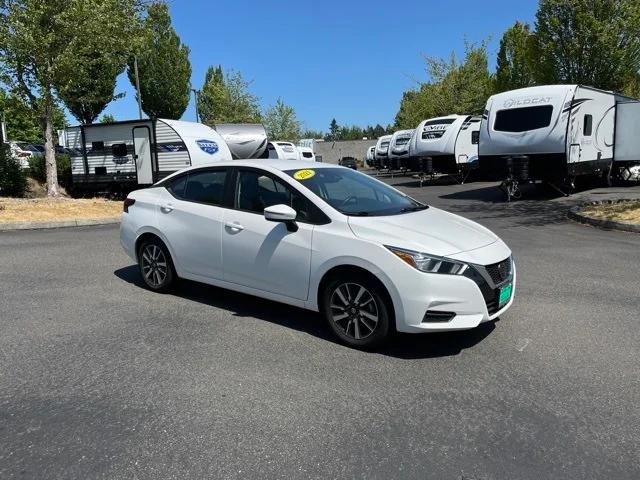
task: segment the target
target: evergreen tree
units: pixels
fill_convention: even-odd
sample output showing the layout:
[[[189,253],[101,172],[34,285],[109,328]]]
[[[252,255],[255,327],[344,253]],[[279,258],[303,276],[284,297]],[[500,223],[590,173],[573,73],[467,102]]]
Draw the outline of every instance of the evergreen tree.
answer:
[[[249,83],[245,81],[240,72],[230,71],[225,75],[221,66],[208,68],[205,78],[205,81],[198,98],[198,107],[202,123],[213,125],[217,123],[256,123],[261,121],[258,97],[248,91]]]
[[[534,41],[534,35],[529,25],[517,21],[514,25],[505,32],[500,42],[500,46],[497,58],[496,81],[495,90],[499,92],[531,86],[535,84],[534,74],[532,66],[532,57],[531,53]]]

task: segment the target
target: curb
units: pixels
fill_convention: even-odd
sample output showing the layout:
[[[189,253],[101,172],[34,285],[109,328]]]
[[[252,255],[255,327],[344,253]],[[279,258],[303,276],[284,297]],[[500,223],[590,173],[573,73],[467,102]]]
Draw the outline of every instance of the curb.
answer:
[[[120,217],[110,217],[112,218],[92,219],[82,219],[63,221],[39,222],[22,222],[0,223],[0,231],[25,230],[48,229],[71,227],[91,226],[117,224],[120,223]]]
[[[640,199],[623,199],[621,200],[612,200],[596,201],[590,202],[571,208],[567,214],[569,218],[577,222],[609,230],[617,230],[636,233],[640,233],[640,224],[635,224],[624,222],[594,218],[581,213],[581,211],[584,207],[589,206],[633,202],[640,202]]]

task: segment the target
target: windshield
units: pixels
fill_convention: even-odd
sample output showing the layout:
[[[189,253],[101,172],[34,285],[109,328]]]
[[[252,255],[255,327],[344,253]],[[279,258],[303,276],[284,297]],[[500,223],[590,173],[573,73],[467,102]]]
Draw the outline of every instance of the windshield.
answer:
[[[420,203],[397,190],[375,180],[368,176],[350,169],[336,168],[320,168],[322,169],[289,170],[284,172],[308,188],[334,208],[345,215],[356,216],[378,216],[393,215],[426,209],[428,206]]]

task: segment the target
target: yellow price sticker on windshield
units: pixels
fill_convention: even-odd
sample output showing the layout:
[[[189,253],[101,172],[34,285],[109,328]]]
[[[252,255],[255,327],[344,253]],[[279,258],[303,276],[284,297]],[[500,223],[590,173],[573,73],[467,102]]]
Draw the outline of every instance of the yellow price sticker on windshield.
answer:
[[[306,180],[311,178],[315,175],[315,171],[310,169],[303,169],[305,170],[300,170],[295,172],[293,176],[293,178],[299,181],[301,181]]]

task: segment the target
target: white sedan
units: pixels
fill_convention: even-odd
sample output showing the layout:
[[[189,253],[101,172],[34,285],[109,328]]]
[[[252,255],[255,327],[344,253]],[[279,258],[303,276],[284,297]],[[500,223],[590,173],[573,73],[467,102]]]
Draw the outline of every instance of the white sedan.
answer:
[[[121,227],[121,243],[128,255],[137,262],[147,288],[161,292],[169,290],[181,277],[321,312],[336,337],[350,345],[367,348],[383,341],[392,331],[423,332],[471,329],[504,313],[513,302],[516,272],[510,249],[491,231],[467,219],[421,203],[376,179],[348,168],[290,160],[238,160],[182,170],[149,188],[132,192],[125,201]]]

